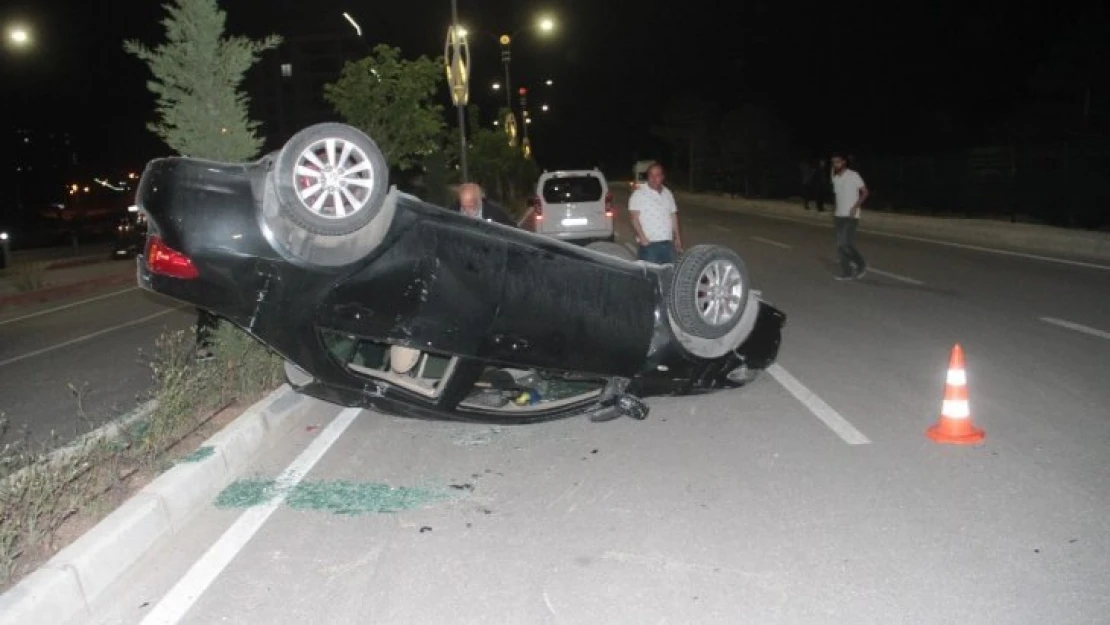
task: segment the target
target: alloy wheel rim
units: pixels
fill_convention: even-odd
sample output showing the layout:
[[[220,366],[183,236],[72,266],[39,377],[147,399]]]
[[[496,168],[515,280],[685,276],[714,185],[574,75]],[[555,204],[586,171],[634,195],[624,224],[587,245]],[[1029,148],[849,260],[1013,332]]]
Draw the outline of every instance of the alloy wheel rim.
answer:
[[[314,142],[304,149],[298,157],[294,169],[294,188],[302,205],[314,215],[328,219],[346,219],[365,209],[369,201],[376,182],[371,162],[365,151],[353,142],[336,138],[326,138]]]
[[[696,308],[702,320],[712,326],[720,326],[729,323],[739,314],[744,288],[743,279],[738,268],[734,263],[724,260],[717,260],[709,263],[699,275],[695,297]]]

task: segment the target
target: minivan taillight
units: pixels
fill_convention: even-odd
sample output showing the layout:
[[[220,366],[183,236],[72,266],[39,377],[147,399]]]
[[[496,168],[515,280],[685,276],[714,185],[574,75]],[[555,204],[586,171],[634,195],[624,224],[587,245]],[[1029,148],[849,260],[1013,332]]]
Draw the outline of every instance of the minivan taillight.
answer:
[[[543,218],[543,210],[542,199],[537,195],[529,196],[527,200],[527,206],[529,209],[530,213],[536,221],[541,221]]]
[[[614,214],[613,203],[613,199],[612,192],[608,192],[605,197],[605,211],[606,217],[612,218]]]
[[[148,239],[145,254],[148,269],[153,273],[181,279],[194,279],[200,276],[192,261],[184,254],[169,247],[157,236],[150,236]]]

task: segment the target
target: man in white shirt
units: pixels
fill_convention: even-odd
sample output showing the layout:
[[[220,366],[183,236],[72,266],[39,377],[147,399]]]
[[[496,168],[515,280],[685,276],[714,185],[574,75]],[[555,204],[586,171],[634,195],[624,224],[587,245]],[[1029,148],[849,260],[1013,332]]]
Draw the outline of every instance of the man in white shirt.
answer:
[[[861,176],[855,171],[849,168],[845,156],[841,154],[835,154],[832,159],[832,182],[835,194],[835,209],[834,218],[841,275],[836,277],[837,280],[848,280],[862,277],[868,271],[866,262],[855,246],[854,239],[859,222],[861,207],[868,197],[869,192]]]
[[[663,185],[664,177],[663,166],[654,162],[647,171],[647,184],[639,186],[632,195],[629,204],[630,219],[636,235],[639,248],[638,255],[639,259],[658,264],[674,263],[675,253],[681,253],[682,248],[677,208],[672,192]]]

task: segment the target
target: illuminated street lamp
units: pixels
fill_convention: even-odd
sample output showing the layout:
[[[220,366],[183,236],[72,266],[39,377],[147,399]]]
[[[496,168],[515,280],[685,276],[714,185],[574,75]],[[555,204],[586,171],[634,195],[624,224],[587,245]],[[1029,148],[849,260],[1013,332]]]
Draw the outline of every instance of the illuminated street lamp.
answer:
[[[546,104],[545,104],[541,106],[541,110],[544,112],[548,112],[549,110],[549,106]]]
[[[493,82],[491,86],[492,91],[497,91],[501,89],[501,84],[498,82]]]
[[[30,47],[33,42],[32,34],[29,28],[23,25],[15,24],[8,27],[6,37],[9,46],[15,49],[25,49]]]
[[[553,84],[553,80],[551,79],[547,79],[544,83],[548,86],[552,86]]]
[[[555,28],[556,24],[553,18],[549,16],[544,16],[539,20],[538,25],[541,31],[547,33],[552,32]]]

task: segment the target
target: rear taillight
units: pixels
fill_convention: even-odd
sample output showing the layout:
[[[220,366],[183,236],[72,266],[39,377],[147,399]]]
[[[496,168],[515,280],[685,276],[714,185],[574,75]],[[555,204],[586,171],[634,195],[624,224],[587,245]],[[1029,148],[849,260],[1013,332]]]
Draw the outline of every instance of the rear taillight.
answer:
[[[148,238],[145,254],[148,269],[153,273],[181,279],[196,279],[199,274],[192,261],[184,254],[169,247],[157,236],[152,236]]]
[[[606,217],[612,218],[614,214],[613,201],[613,197],[611,192],[607,192],[605,199],[605,211]]]
[[[534,213],[536,221],[543,221],[543,206],[541,202],[537,202],[534,207]]]

